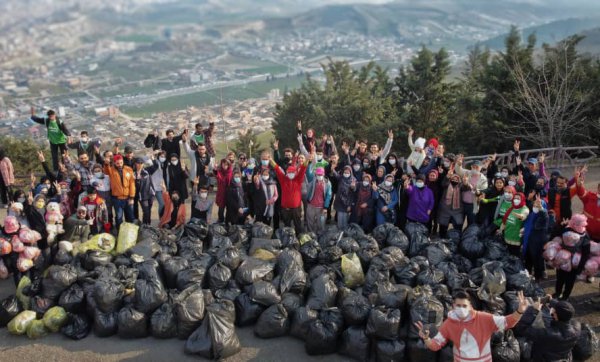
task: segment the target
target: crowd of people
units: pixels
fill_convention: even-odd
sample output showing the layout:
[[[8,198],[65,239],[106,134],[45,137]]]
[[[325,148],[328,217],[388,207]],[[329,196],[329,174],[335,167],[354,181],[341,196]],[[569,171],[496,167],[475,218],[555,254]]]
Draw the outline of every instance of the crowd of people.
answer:
[[[153,203],[158,204],[159,227],[176,228],[193,218],[211,222],[238,224],[262,222],[276,229],[281,225],[292,226],[298,234],[308,231],[318,233],[332,223],[343,230],[351,223],[358,224],[367,232],[384,223],[391,223],[403,229],[407,222],[422,223],[433,234],[445,239],[450,227],[460,232],[466,225],[477,224],[489,234],[497,234],[511,254],[523,258],[527,269],[540,281],[546,278],[546,264],[542,255],[548,241],[566,232],[576,235],[577,241],[568,247],[570,252],[582,255],[579,265],[569,271],[558,269],[555,299],[567,300],[590,255],[590,240],[600,241],[600,183],[597,192],[584,188],[587,167],[578,167],[572,176],[545,167],[545,154],[525,160],[521,160],[519,139],[514,142],[512,164],[499,166],[494,155],[467,164],[462,154],[451,154],[438,139],[413,138],[414,131],[409,129],[407,142],[411,151],[405,158],[394,152],[394,133],[390,130],[384,147],[361,138],[353,144],[344,140],[338,148],[332,134],[318,137],[314,129],[303,131],[301,121],[297,125],[297,146],[281,149],[278,141],[256,159],[244,153],[231,152],[217,162],[213,141],[214,122],[205,128],[201,123],[176,135],[174,130],[167,130],[163,139],[154,131],[144,140],[144,147],[153,150],[136,156],[135,148],[141,148],[118,139],[106,149],[84,131],[75,142],[65,124],[52,110],[43,117],[37,117],[33,108],[31,120],[46,126],[53,164],[47,164],[43,151],[37,155],[45,174],[39,180],[32,175],[30,189],[14,189],[14,171],[6,150],[0,150],[0,195],[10,218],[42,234],[38,246],[49,256],[56,241],[84,242],[92,235],[104,232],[116,233],[122,221],[151,224]],[[63,232],[50,235],[47,223],[50,203],[57,203],[64,220]],[[583,202],[584,214],[573,214],[571,201],[576,195]],[[22,273],[11,258],[4,258],[17,279]],[[182,148],[186,155],[189,165],[182,160]],[[76,158],[69,154],[69,149],[76,150]],[[213,207],[217,209],[217,217],[213,219]]]

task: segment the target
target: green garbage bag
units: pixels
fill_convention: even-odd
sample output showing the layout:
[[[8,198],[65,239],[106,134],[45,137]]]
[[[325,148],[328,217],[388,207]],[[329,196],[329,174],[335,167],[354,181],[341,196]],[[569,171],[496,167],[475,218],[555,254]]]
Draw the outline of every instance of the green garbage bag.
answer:
[[[106,233],[102,233],[93,236],[90,240],[80,244],[77,248],[73,248],[73,255],[80,253],[84,253],[89,250],[94,250],[107,252],[111,252],[115,247],[116,242],[115,237],[110,234]]]
[[[33,311],[23,311],[10,321],[7,326],[9,333],[17,335],[22,335],[26,333],[29,324],[36,319],[36,313]]]
[[[51,332],[55,333],[59,331],[62,326],[66,323],[67,319],[67,313],[62,307],[56,306],[47,310],[43,317],[43,322],[45,327]]]
[[[359,286],[363,284],[365,279],[360,260],[355,253],[343,254],[341,260],[341,265],[342,273],[344,277],[344,282],[347,287],[352,288]]]
[[[28,276],[23,276],[20,280],[17,287],[16,294],[17,297],[21,304],[21,307],[26,310],[30,308],[30,297],[23,295],[23,291],[27,286],[31,285],[31,281]]]
[[[46,329],[42,320],[33,320],[29,325],[27,328],[27,336],[31,339],[36,339],[41,338],[47,335],[49,333]]]
[[[129,249],[136,245],[137,240],[138,236],[139,226],[131,223],[124,222],[120,225],[119,230],[116,249],[116,254],[123,254]]]

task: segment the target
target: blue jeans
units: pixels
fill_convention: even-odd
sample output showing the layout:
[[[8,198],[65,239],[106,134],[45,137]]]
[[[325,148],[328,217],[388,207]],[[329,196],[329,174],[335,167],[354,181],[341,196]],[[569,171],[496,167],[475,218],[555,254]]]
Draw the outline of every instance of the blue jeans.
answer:
[[[113,196],[113,205],[115,209],[116,217],[116,225],[117,231],[123,220],[123,213],[125,213],[125,220],[128,222],[132,222],[134,218],[133,211],[133,205],[129,205],[128,199],[119,199]]]
[[[162,215],[164,211],[164,207],[165,207],[163,198],[162,194],[162,190],[160,191],[155,191],[155,195],[158,205],[158,211],[159,217],[162,217]]]

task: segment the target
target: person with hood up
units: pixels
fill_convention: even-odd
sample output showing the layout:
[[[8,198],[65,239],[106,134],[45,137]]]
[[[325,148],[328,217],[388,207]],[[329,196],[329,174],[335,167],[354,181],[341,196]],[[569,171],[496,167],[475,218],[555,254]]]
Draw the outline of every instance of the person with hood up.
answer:
[[[43,237],[38,243],[38,247],[43,250],[48,248],[47,239],[48,235],[45,218],[47,202],[47,198],[44,194],[39,194],[34,197],[30,191],[27,201],[24,205],[24,211],[31,229],[38,232]]]
[[[481,161],[474,161],[471,165],[471,169],[467,170],[462,167],[464,159],[463,155],[458,155],[455,164],[455,172],[461,177],[466,177],[470,186],[470,190],[464,191],[462,195],[464,210],[468,225],[475,223],[475,216],[478,212],[478,198],[481,193],[488,188],[488,183],[487,179],[483,173],[481,173]]]
[[[222,159],[219,166],[216,170],[215,174],[217,181],[217,191],[215,203],[217,204],[218,208],[218,222],[221,223],[225,222],[225,214],[227,195],[227,189],[231,183],[233,176],[233,169],[231,163],[226,159]]]
[[[181,162],[177,154],[173,153],[170,157],[170,163],[166,167],[164,171],[164,177],[167,188],[170,194],[176,191],[181,199],[182,205],[188,197],[188,189],[185,181],[189,178],[187,166]]]
[[[430,157],[431,158],[433,158],[434,155],[439,146],[439,142],[436,138],[432,138],[427,141],[425,151],[426,155]]]
[[[374,182],[378,185],[384,182],[386,173],[386,169],[384,165],[379,165],[381,166],[378,166],[374,175],[373,176],[373,182]]]
[[[242,179],[242,175],[241,171],[236,169],[233,173],[232,181],[227,190],[226,203],[226,222],[235,225],[243,225],[248,214],[247,200]]]
[[[191,219],[198,219],[210,224],[212,209],[214,202],[208,197],[209,187],[207,184],[203,184],[199,185],[200,179],[197,175],[196,178],[192,181],[193,185],[192,192],[192,206]]]
[[[408,132],[408,143],[410,150],[411,148],[411,153],[407,159],[407,165],[408,163],[417,169],[421,169],[420,168],[424,160],[427,155],[424,149],[425,145],[425,138],[418,138],[413,144],[413,137],[414,131],[411,127]]]
[[[517,193],[513,198],[511,207],[506,212],[503,217],[502,223],[498,232],[503,234],[504,240],[510,254],[519,257],[522,255],[521,247],[522,243],[521,233],[525,221],[529,214],[529,210],[526,206],[526,201],[523,193]]]
[[[389,174],[385,176],[383,183],[378,185],[375,183],[372,184],[373,192],[373,197],[375,200],[376,216],[375,214],[376,222],[376,226],[386,223],[390,223],[395,224],[396,220],[396,207],[398,204],[399,198],[397,189],[394,185],[394,174]]]
[[[568,251],[573,255],[578,253],[582,256],[577,266],[572,266],[570,271],[563,270],[562,268],[557,268],[556,275],[556,290],[553,298],[561,300],[568,300],[570,296],[578,275],[582,272],[591,254],[590,246],[590,238],[586,231],[587,223],[587,217],[582,214],[574,214],[568,222],[567,227],[562,234],[561,248]]]
[[[283,222],[286,227],[290,227],[293,221],[296,235],[300,235],[303,231],[301,212],[302,200],[302,186],[307,168],[307,164],[305,163],[301,164],[299,168],[293,165],[288,166],[285,173],[280,166],[276,164],[274,160],[270,160],[271,165],[275,170],[279,183],[281,186],[281,217]]]
[[[349,166],[345,166],[341,175],[336,172],[333,173],[336,174],[338,183],[337,191],[334,203],[334,209],[336,210],[337,218],[337,225],[340,230],[344,230],[348,227],[349,220],[355,201],[356,180],[352,174],[352,168]]]
[[[323,167],[317,167],[314,173],[309,169],[307,173],[308,186],[307,195],[306,218],[308,231],[319,234],[325,229],[325,220],[327,212],[332,196],[332,188],[330,182],[325,176],[325,171]]]
[[[438,212],[439,236],[442,238],[446,238],[449,225],[451,223],[454,229],[461,232],[464,221],[463,205],[462,200],[462,189],[467,187],[461,180],[461,178],[451,169],[443,182],[443,193],[439,205]]]
[[[544,279],[545,271],[545,262],[543,256],[543,249],[548,240],[548,228],[549,222],[548,213],[541,197],[537,195],[532,205],[531,212],[525,221],[523,236],[523,255],[525,262],[525,266],[529,273],[533,275],[538,283]]]
[[[362,177],[362,181],[359,185],[356,191],[356,201],[354,209],[351,215],[350,223],[355,223],[361,226],[365,233],[369,233],[373,230],[374,216],[373,210],[374,211],[376,200],[373,188],[371,175],[367,173],[363,173]]]
[[[600,183],[598,183],[596,193],[585,189],[583,178],[580,178],[577,183],[577,194],[583,204],[583,213],[587,218],[587,225],[586,230],[591,239],[600,242]]]
[[[177,191],[168,192],[167,188],[165,183],[163,181],[162,188],[162,194],[165,206],[164,212],[159,222],[159,227],[171,229],[179,227],[185,224],[186,220],[186,213],[183,201]]]
[[[276,211],[276,206],[279,196],[277,184],[269,167],[262,167],[259,173],[255,174],[253,177],[253,183],[250,189],[252,194],[253,203],[252,207],[254,208],[253,213],[255,216],[255,222],[260,222],[270,226]]]
[[[96,163],[92,169],[93,175],[90,182],[95,188],[99,196],[104,200],[108,215],[107,222],[112,223],[113,221],[112,203],[110,181],[109,176],[103,173],[103,168],[101,164]]]
[[[426,226],[432,216],[431,214],[433,210],[435,200],[432,190],[427,187],[425,183],[425,176],[421,174],[422,175],[418,175],[414,187],[410,183],[410,179],[405,180],[404,187],[408,199],[407,220],[411,222],[418,222]]]
[[[4,149],[0,148],[0,201],[3,205],[4,209],[8,207],[11,191],[14,184],[14,171],[12,163],[10,159],[6,155]]]
[[[364,172],[363,170],[361,161],[357,159],[354,159],[352,163],[352,169],[353,175],[357,180],[361,180]]]

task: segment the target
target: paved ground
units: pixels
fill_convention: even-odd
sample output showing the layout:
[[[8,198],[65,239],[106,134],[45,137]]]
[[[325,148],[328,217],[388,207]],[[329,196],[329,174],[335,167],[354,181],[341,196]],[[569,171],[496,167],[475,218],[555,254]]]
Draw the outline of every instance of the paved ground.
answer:
[[[199,359],[185,355],[183,351],[185,341],[175,339],[167,340],[159,340],[151,337],[137,340],[124,340],[115,336],[108,338],[97,338],[92,333],[85,339],[78,341],[72,341],[59,334],[50,335],[42,339],[33,341],[24,336],[11,336],[4,327],[0,332],[0,361],[48,361],[100,361],[104,362],[117,361],[165,361],[169,360],[188,361]],[[316,357],[308,356],[304,350],[303,342],[290,337],[264,340],[254,336],[252,327],[236,329],[243,348],[242,352],[232,357],[226,361],[284,361],[288,362],[303,361],[348,361],[348,359],[339,355],[331,355]],[[590,324],[600,334],[600,302],[590,303],[591,298],[600,296],[599,283],[589,284],[579,282],[575,287],[572,300],[577,312],[577,318]],[[11,279],[0,281],[0,298],[14,294],[14,286]],[[588,183],[590,187],[595,187],[600,179],[600,169],[593,169],[587,179],[596,181]],[[554,280],[552,272],[549,279],[542,284],[550,294],[554,291]],[[581,203],[575,198],[573,210],[581,211]],[[589,361],[600,361],[600,353]],[[4,209],[0,213],[0,221],[5,215]]]

